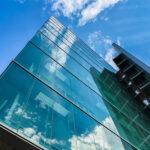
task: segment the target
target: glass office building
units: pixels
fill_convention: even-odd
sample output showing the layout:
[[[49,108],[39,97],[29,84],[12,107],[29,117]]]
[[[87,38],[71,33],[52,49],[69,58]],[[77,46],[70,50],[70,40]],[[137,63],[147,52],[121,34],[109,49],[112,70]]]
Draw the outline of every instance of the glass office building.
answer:
[[[17,149],[20,145],[13,142],[16,136],[20,140],[21,140],[32,149],[65,150],[134,150],[139,149],[146,150],[150,150],[149,118],[140,111],[140,115],[139,113],[140,107],[135,103],[134,99],[122,86],[117,79],[115,70],[110,66],[97,54],[93,51],[80,39],[71,31],[65,27],[57,20],[53,17],[51,17],[27,44],[14,60],[10,64],[0,77],[0,127],[10,131],[13,136],[9,141],[5,140],[0,135],[0,144],[6,145],[7,148],[8,144],[10,149],[15,147]],[[27,150],[25,146],[21,148]]]

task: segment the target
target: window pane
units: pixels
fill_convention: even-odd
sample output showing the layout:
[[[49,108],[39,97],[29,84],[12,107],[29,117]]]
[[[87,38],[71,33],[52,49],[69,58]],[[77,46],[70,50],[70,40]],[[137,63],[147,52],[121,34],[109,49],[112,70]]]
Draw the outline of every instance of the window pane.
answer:
[[[47,86],[33,77],[18,66],[12,63],[5,73],[5,76],[2,77],[0,83],[0,99],[1,97],[0,106],[1,110],[0,115],[1,123],[5,124],[9,127],[11,127],[14,131],[38,145],[39,145],[48,149],[54,148],[55,149],[80,149],[82,148],[91,150],[92,149],[104,149],[108,148],[116,150],[116,145],[118,145],[120,149],[128,149],[124,145],[119,138],[99,124],[96,123],[93,119],[88,116],[78,108],[67,100],[62,97],[57,93]],[[128,147],[132,148],[128,144]]]
[[[37,74],[39,67],[40,64],[43,56],[45,54],[39,53],[38,54],[38,49],[33,45],[30,43],[28,43],[26,47],[21,52],[17,57],[16,59],[19,64],[20,64],[30,71],[31,73],[36,74]]]
[[[32,87],[33,82],[33,78],[30,76],[28,76],[28,74],[20,68],[18,68],[15,64],[11,64],[5,72],[5,76],[2,77],[0,81],[0,111],[0,118],[2,123],[6,123],[9,126],[17,130],[19,130],[20,122],[20,116],[25,116],[23,117],[27,118],[29,117],[24,111],[22,107],[22,106],[27,102],[30,91]],[[24,123],[26,122],[21,122]]]

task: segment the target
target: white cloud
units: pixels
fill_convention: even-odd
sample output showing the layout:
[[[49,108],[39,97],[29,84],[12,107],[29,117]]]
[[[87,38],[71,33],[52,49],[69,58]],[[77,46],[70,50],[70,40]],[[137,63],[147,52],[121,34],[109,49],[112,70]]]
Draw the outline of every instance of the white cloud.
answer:
[[[112,49],[112,46],[111,47],[107,49],[105,55],[104,59],[116,70],[120,70],[119,69],[115,63],[114,64],[113,58],[115,58],[117,54],[117,53],[114,49],[113,47]],[[120,45],[121,45],[121,42],[119,36],[117,39],[117,44]],[[104,41],[108,44],[110,44],[108,40]],[[112,44],[112,42],[110,43]]]
[[[38,142],[40,142],[40,140],[44,141],[45,144],[52,145],[57,144],[61,145],[65,145],[65,141],[61,140],[53,139],[55,138],[51,139],[49,138],[44,136],[41,132],[36,132],[36,129],[34,129],[38,127],[33,127],[35,128],[31,127],[26,127],[28,128],[19,129],[18,132],[19,134],[23,135],[28,139],[33,142],[37,144],[42,144]]]
[[[112,44],[113,42],[109,36],[102,35],[104,34],[100,31],[96,31],[94,32],[93,32],[89,34],[87,42],[90,47],[95,51],[98,53],[99,53],[100,56],[106,60],[104,61],[107,61],[114,69],[118,70],[118,68],[113,61],[113,59],[116,55],[116,51],[112,48]],[[116,40],[118,45],[121,45],[121,40],[118,36],[117,40]]]
[[[66,17],[70,18],[76,17],[78,20],[78,25],[81,26],[85,25],[88,22],[92,20],[95,20],[96,18],[101,12],[110,7],[112,7],[119,2],[122,1],[126,2],[126,0],[44,0],[43,3],[43,8],[44,12],[45,10],[49,12],[49,10],[55,12],[55,13],[57,16],[61,14]],[[14,0],[22,4],[26,2],[26,0]],[[107,21],[108,19],[108,17],[106,16],[101,18],[102,20]],[[35,1],[37,0],[33,0]]]
[[[89,34],[87,42],[90,47],[95,51],[96,51],[96,46],[99,42],[99,40],[101,37],[101,32],[100,31],[96,31],[94,32]]]
[[[115,50],[112,48],[108,48],[110,49],[107,49],[105,57],[105,60],[116,70],[118,70],[118,68],[114,62],[113,59],[115,54]]]
[[[113,42],[112,41],[109,36],[102,35],[104,34],[99,30],[97,31],[95,31],[89,34],[88,37],[87,44],[88,42],[88,44],[94,51],[98,51],[97,47],[98,49],[100,46],[104,48],[102,49],[106,49],[111,46]]]
[[[25,128],[24,127],[23,132],[27,137],[31,137],[36,133],[35,129],[28,127],[30,128]]]
[[[112,44],[112,40],[108,38],[104,38],[103,41],[105,44],[111,45]]]
[[[56,47],[51,50],[51,57],[55,60],[57,60],[57,62],[53,61],[49,62],[49,58],[48,60],[46,64],[45,63],[45,68],[49,71],[53,73],[61,69],[63,65],[64,66],[65,66],[65,62],[66,64],[68,58],[67,53],[69,53],[70,47],[74,44],[75,40],[72,40],[72,43],[67,42],[65,38],[65,36],[67,36],[68,35],[70,31],[68,29],[63,36],[64,37],[60,40],[63,40],[58,42],[57,39],[58,35],[59,37],[59,33],[60,31],[61,34],[62,30],[59,31],[56,36],[53,36],[53,38],[52,38],[52,34],[46,30],[45,29],[41,29],[41,30],[48,38],[50,35],[50,39],[54,42],[57,42],[57,45],[61,48]],[[64,49],[65,51],[64,53],[60,48]],[[47,44],[49,42],[48,40]],[[66,43],[68,44],[63,44]]]
[[[121,140],[116,136],[106,129],[101,125],[94,127],[93,131],[92,131],[88,133],[82,134],[79,136],[74,135],[69,141],[71,142],[71,149],[75,149],[77,142],[78,149],[94,150],[99,149],[104,150],[108,149],[106,150],[118,149],[119,147],[119,150],[124,150],[124,147]],[[116,127],[115,127],[113,122],[111,118],[109,117],[103,121],[103,124],[106,126],[112,126],[110,127],[115,129],[113,130],[116,130]]]
[[[26,111],[20,107],[22,106],[20,106],[16,109],[15,114],[22,117],[26,119],[31,119],[31,117],[26,113],[28,112],[24,112]]]
[[[52,51],[52,55],[51,55],[53,59],[57,60],[57,62],[53,61],[46,63],[45,68],[49,71],[53,73],[61,69],[62,66],[64,66],[67,60],[67,54],[62,51],[59,49],[55,49],[53,50]],[[69,49],[67,46],[66,49],[67,51],[67,47],[69,51]],[[59,65],[60,64],[62,65]]]
[[[79,19],[79,23],[80,27],[82,25],[84,25],[89,21],[93,19],[104,10],[107,8],[112,6],[119,2],[121,0],[97,0],[87,6],[86,8],[82,10],[81,14],[81,18]]]
[[[84,5],[90,1],[88,0],[58,0],[54,2],[52,8],[54,10],[58,11],[58,10],[62,12],[64,16],[69,17],[70,17],[74,14],[76,13],[77,16],[79,10],[83,9]]]
[[[98,15],[103,11],[108,8],[113,6],[119,2],[124,0],[93,0],[95,1],[89,0],[54,0],[45,0],[45,4],[47,7],[50,3],[52,5],[51,9],[58,14],[62,13],[65,17],[71,18],[75,17],[78,18],[78,25],[80,26],[84,25],[88,22],[92,20],[95,20]],[[107,21],[108,19],[107,15],[103,20]]]

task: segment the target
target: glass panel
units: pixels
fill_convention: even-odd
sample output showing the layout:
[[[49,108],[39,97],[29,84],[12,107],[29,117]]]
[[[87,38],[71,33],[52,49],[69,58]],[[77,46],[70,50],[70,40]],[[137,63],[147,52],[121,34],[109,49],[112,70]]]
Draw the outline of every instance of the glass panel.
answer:
[[[100,64],[104,67],[108,68],[107,69],[112,71],[113,72],[115,71],[108,63],[97,54],[93,51],[92,50],[91,48],[78,38],[75,35],[75,34],[68,30],[67,31],[68,34],[62,35],[63,36],[69,41],[72,43],[72,41],[75,41],[74,46],[75,44],[75,48],[76,46],[78,50],[79,48],[82,52],[83,50],[83,54],[85,51],[92,59],[95,58],[98,62]],[[55,29],[55,31],[59,32],[61,35],[60,29],[66,30],[67,28],[65,27],[57,21],[55,20],[57,19],[52,20],[54,19],[50,19],[45,25],[48,30],[50,30],[50,31]]]
[[[39,32],[33,37],[32,42],[35,44],[44,51],[49,53],[51,51],[50,47],[51,48],[53,49],[57,49],[60,48],[61,50],[65,52],[72,57],[78,62],[82,65],[88,70],[89,70],[91,66],[83,59],[77,54],[73,51],[71,50],[68,51],[68,47],[64,44],[61,42],[61,45],[56,45],[56,43],[54,43],[44,35],[41,33]],[[46,45],[48,44],[50,48],[48,48],[44,48],[44,44],[45,45],[44,43],[47,43]]]
[[[20,124],[20,120],[19,116],[21,115],[26,118],[29,119],[29,116],[23,111],[22,106],[27,100],[31,90],[33,82],[33,78],[16,66],[17,65],[11,64],[5,72],[5,75],[1,78],[0,83],[0,117],[1,121],[5,123],[9,126],[17,130],[19,129]],[[25,123],[24,121],[23,123]]]
[[[39,67],[39,72],[37,75],[35,72],[35,76],[36,75],[46,83],[51,86],[58,91],[63,95],[68,98],[81,107],[86,111],[90,113],[95,116],[98,120],[102,121],[105,117],[109,115],[109,114],[104,104],[102,99],[90,89],[72,75],[58,64],[47,56],[42,53],[41,51],[36,48],[33,48],[33,45],[31,46],[31,52],[29,47],[25,48],[23,51],[28,53],[28,55],[19,55],[16,60],[18,61],[19,58],[19,63],[25,67],[27,66],[26,63],[27,61],[28,65],[30,61],[30,66],[29,64],[30,67],[32,63],[32,59],[29,59],[32,57],[34,60],[34,55],[38,53],[38,59],[36,56],[36,60],[38,64],[37,66]],[[32,50],[34,50],[34,52],[33,54]],[[59,59],[61,60],[62,58],[60,57]],[[39,66],[39,62],[41,62],[41,63]],[[99,113],[99,112],[103,112],[104,113]],[[30,68],[29,66],[27,69]],[[25,61],[22,60],[26,59],[25,60]],[[88,99],[88,104],[87,102]]]
[[[140,146],[140,149],[143,150],[149,150],[150,148],[150,136],[147,138],[146,138]]]
[[[70,49],[71,50],[72,50],[78,54],[79,56],[90,64],[98,69],[100,68],[101,70],[101,65],[99,63],[95,62],[95,60],[88,57],[86,53],[86,55],[87,56],[83,55],[82,51],[78,50],[80,49],[80,47],[76,48],[75,46],[77,45],[73,42],[74,43],[70,43],[66,42],[66,38],[65,40],[64,35],[67,33],[65,32],[64,31],[63,36],[59,34],[59,32],[57,32],[57,34],[54,33],[50,31],[43,27],[40,31],[47,37],[50,39],[59,46],[63,49],[63,47],[61,47],[60,43],[64,43],[62,44],[66,46],[64,47],[69,47]]]
[[[117,128],[119,134],[125,139],[132,143],[137,147],[140,147],[141,143],[143,143],[143,142],[149,135],[149,133],[134,122],[125,116],[121,113],[117,111],[116,110],[115,108],[110,105],[107,104],[107,108],[109,109],[110,114],[113,119],[114,123]],[[107,124],[109,121],[106,123]]]
[[[75,128],[77,132],[77,135],[74,136],[73,139],[71,139],[71,143],[75,143],[72,140],[74,140],[76,139],[77,143],[77,145],[78,149],[95,150],[95,149],[98,150],[108,149],[117,150],[117,149],[122,150],[126,150],[124,149],[130,150],[135,149],[129,145],[128,144],[124,142],[101,125],[96,123],[96,122],[83,113],[77,109],[74,110],[75,114]]]
[[[1,106],[0,117],[1,123],[6,125],[19,134],[32,142],[44,148],[49,149],[59,149],[57,150],[66,149],[80,149],[82,148],[91,150],[92,149],[104,149],[108,148],[116,150],[116,144],[121,149],[125,150],[127,146],[125,146],[119,138],[109,131],[102,126],[97,124],[97,123],[72,104],[52,90],[36,79],[32,78],[30,74],[27,73],[19,67],[12,63],[5,73],[4,77],[1,78],[0,83],[0,90]],[[128,148],[132,148],[129,144]]]
[[[20,54],[16,57],[17,61],[19,64],[24,64],[22,65],[32,73],[35,74],[37,74],[39,67],[40,64],[43,56],[45,54],[39,53],[37,51],[37,47],[36,47],[33,45],[29,43],[28,43],[24,49],[26,50],[22,50]]]
[[[64,67],[81,80],[87,85],[92,88],[97,92],[99,92],[90,73],[89,71],[91,70],[88,71],[76,61],[71,57],[68,55],[70,52],[70,51],[69,47],[64,47],[67,52],[67,53],[63,51],[58,47],[52,43],[50,44],[50,41],[49,43],[50,45],[49,46],[47,49],[45,49],[41,46],[40,48],[44,51],[52,58],[57,62]],[[62,42],[61,44],[63,44]]]
[[[106,87],[101,88],[101,87],[95,78],[99,77],[100,72],[97,74],[91,70],[92,75],[96,75],[93,77],[97,83],[100,88],[100,90],[102,94],[102,96],[106,98],[106,100],[103,100],[101,96],[99,96],[81,82],[73,76],[61,66],[54,61],[50,59],[47,55],[42,55],[41,54],[42,58],[40,58],[41,62],[39,69],[39,73],[34,75],[36,75],[43,81],[62,95],[67,98],[81,108],[86,112],[97,119],[99,121],[117,134],[122,136],[126,139],[133,142],[136,146],[143,141],[143,137],[147,137],[148,135],[147,131],[145,131],[138,126],[137,124],[133,124],[127,117],[122,114],[115,108],[111,109],[112,106],[108,106],[111,105],[105,101],[107,100],[108,101],[112,99],[114,95],[113,93],[109,98],[107,94],[109,93],[107,88]],[[132,134],[133,128],[137,134],[138,138],[132,136]],[[41,51],[36,49],[34,53],[42,53]],[[131,122],[130,128],[128,128],[128,125]],[[128,122],[128,124],[124,124],[122,123],[124,122]],[[116,123],[116,120],[118,120],[118,123]],[[26,59],[25,56],[24,59]],[[127,136],[130,135],[129,137]]]
[[[131,123],[133,122],[135,123],[141,128],[147,132],[149,132],[150,131],[150,127],[148,122],[150,121],[149,117],[148,116],[144,114],[143,109],[140,105],[138,105],[137,101],[135,101],[134,97],[129,94],[120,83],[117,79],[116,76],[107,70],[106,69],[100,74],[99,79],[99,83],[97,82],[95,83],[98,83],[98,86],[101,92],[102,96],[114,106],[122,113],[128,118],[129,118]]]
[[[69,46],[73,47],[73,49],[77,51],[82,56],[87,56],[85,57],[84,58],[89,61],[90,59],[90,61],[94,66],[93,62],[98,66],[100,65],[107,68],[108,69],[114,72],[115,70],[102,59],[100,59],[101,57],[97,55],[90,49],[88,48],[90,47],[86,46],[85,45],[81,40],[73,39],[68,34],[69,30],[65,28],[65,27],[60,30],[64,32],[60,32],[56,26],[52,23],[46,23],[45,25],[46,29],[42,28],[41,30],[45,35],[49,37],[52,34],[56,35],[56,37],[61,37],[60,38],[65,44]],[[46,30],[47,28],[49,31],[49,32]],[[60,35],[58,36],[58,32]],[[95,59],[92,58],[94,57]]]

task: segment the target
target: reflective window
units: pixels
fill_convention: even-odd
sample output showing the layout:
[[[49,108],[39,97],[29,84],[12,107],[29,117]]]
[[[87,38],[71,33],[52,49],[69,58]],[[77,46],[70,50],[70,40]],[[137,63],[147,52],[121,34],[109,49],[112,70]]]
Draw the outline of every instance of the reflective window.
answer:
[[[53,45],[56,50],[57,48],[58,47],[62,49],[62,51],[66,52],[68,54],[72,57],[78,62],[84,66],[85,68],[89,70],[89,68],[92,66],[90,65],[76,53],[75,52],[70,50],[68,52],[68,48],[64,43],[60,42],[61,44],[60,46],[60,44],[57,46],[56,43],[54,43],[50,40],[44,36],[44,35],[39,32],[40,33],[38,33],[33,37],[32,42],[42,49],[43,50],[44,50],[49,53],[51,50],[52,49],[46,48],[48,49],[44,48],[45,43],[44,45],[45,42],[49,44],[51,48],[52,46],[53,48]]]
[[[97,92],[99,92],[91,75],[89,71],[90,71],[88,68],[88,70],[82,66],[80,65],[82,64],[78,63],[79,62],[75,60],[67,54],[71,53],[70,52],[70,51],[69,47],[62,47],[64,48],[66,52],[63,51],[58,47],[52,43],[51,43],[47,49],[44,49],[41,44],[40,48],[44,51],[52,58],[61,65],[68,70],[77,77],[81,80],[87,85],[93,89]],[[60,45],[64,44],[61,41]]]
[[[20,120],[19,116],[22,115],[26,118],[28,119],[30,117],[25,113],[23,112],[22,107],[26,102],[31,91],[32,90],[33,78],[26,73],[22,71],[22,69],[13,64],[11,64],[7,69],[5,75],[1,78],[0,83],[0,119],[4,122],[9,126],[17,130],[19,129],[20,125]],[[25,123],[24,121],[23,123]]]
[[[50,22],[46,23],[45,25],[46,29],[45,30],[44,28],[40,30],[46,35],[48,36],[52,34],[54,34],[57,38],[58,32],[60,35],[58,37],[63,40],[63,42],[69,46],[71,46],[78,51],[81,55],[82,56],[84,57],[84,55],[86,56],[85,59],[90,60],[91,60],[90,62],[94,65],[93,63],[94,61],[98,68],[99,64],[100,65],[107,68],[112,71],[114,72],[115,70],[109,65],[99,56],[94,52],[85,44],[84,43],[83,41],[79,40],[76,38],[71,38],[71,35],[67,33],[71,32],[70,31],[64,27],[62,28],[60,28],[57,27],[57,24]],[[63,32],[61,32],[60,33],[60,29],[63,30]],[[46,30],[47,29],[51,32],[49,32]],[[79,52],[81,51],[82,53]],[[92,58],[94,57],[95,59]]]
[[[57,150],[66,149],[87,149],[91,150],[102,149],[109,149],[116,150],[119,146],[119,149],[123,150],[127,149],[133,149],[131,146],[124,142],[119,138],[101,125],[96,123],[95,121],[65,99],[48,87],[30,75],[15,64],[11,64],[0,81],[0,96],[1,100],[0,109],[1,107],[0,116],[0,121],[5,125],[11,128],[21,136],[22,136],[34,143],[38,145],[47,149],[59,149]],[[14,77],[18,79],[16,81]]]
[[[35,59],[34,58],[34,55],[38,53],[40,57],[39,61],[36,57],[39,68],[36,70],[40,70],[36,73],[34,74],[37,76],[47,84],[52,87],[63,95],[68,98],[88,112],[95,116],[98,120],[102,121],[105,117],[109,115],[109,114],[100,96],[99,96],[93,91],[88,87],[85,85],[71,74],[56,62],[46,55],[42,55],[44,54],[34,46],[33,45],[30,47],[26,47],[23,51],[28,53],[28,55],[24,55],[20,54],[16,59],[21,65],[25,67],[30,71],[30,69],[33,63],[31,58]],[[26,62],[30,63],[30,65],[26,66]],[[33,49],[34,53],[31,52],[33,51],[29,49]],[[59,57],[60,61],[63,58]],[[25,59],[27,61],[22,61]],[[88,104],[87,102],[88,99]]]
[[[38,63],[41,62],[38,69],[36,70],[40,70],[35,75],[48,85],[58,92],[63,96],[67,98],[78,106],[86,112],[97,119],[100,122],[113,131],[117,134],[128,140],[133,142],[136,146],[143,141],[143,136],[145,139],[148,135],[148,133],[138,125],[134,123],[132,123],[132,118],[131,120],[127,119],[129,118],[126,111],[122,111],[125,109],[120,109],[123,104],[123,98],[116,90],[116,95],[111,92],[114,92],[113,87],[104,85],[111,85],[112,79],[109,77],[111,77],[109,73],[105,71],[101,73],[96,73],[96,71],[91,68],[91,73],[101,93],[101,96],[98,95],[86,86],[80,81],[71,74],[60,65],[49,57],[50,56],[45,55],[43,52],[36,48],[34,53],[42,53],[37,55],[41,55],[40,61],[37,60]],[[132,136],[133,128],[136,132],[138,136],[139,134],[138,138]],[[18,56],[28,60],[29,58],[23,57],[26,55]],[[24,49],[24,51],[30,51],[30,48],[26,48],[28,49]],[[24,66],[24,61],[20,62],[19,63]],[[99,84],[97,77],[101,81],[103,82]],[[129,129],[128,124],[131,124]],[[29,56],[32,57],[32,53],[31,55],[27,55]],[[31,60],[31,64],[32,66],[32,62]],[[104,79],[103,77],[104,74]],[[131,136],[126,136],[129,135]]]
[[[66,33],[66,31],[63,35],[63,36],[59,34],[59,32],[56,33],[58,34],[53,33],[45,28],[42,28],[40,31],[55,43],[59,45],[59,43],[62,43],[62,41],[64,45],[70,48],[70,50],[72,50],[76,52],[79,56],[90,64],[98,69],[99,67],[100,69],[102,64],[103,67],[102,63],[101,66],[100,63],[96,62],[95,59],[89,58],[89,57],[85,52],[85,56],[84,54],[80,49],[80,47],[76,48],[75,46],[76,46],[75,42],[71,43],[68,43],[68,40],[66,43],[66,39],[63,37]]]

